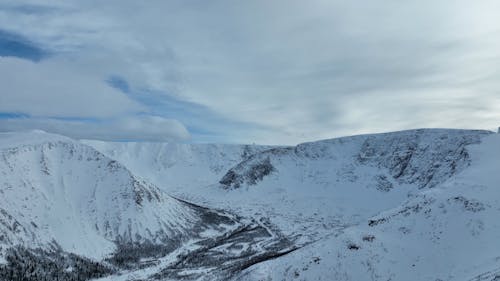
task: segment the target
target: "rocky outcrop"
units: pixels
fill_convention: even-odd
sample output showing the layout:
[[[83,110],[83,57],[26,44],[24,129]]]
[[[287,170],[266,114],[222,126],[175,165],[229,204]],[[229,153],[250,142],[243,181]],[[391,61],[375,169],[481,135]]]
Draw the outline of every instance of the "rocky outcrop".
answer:
[[[442,130],[422,129],[420,130],[408,131],[397,133],[375,135],[366,137],[361,146],[357,158],[358,162],[365,165],[372,165],[389,170],[389,174],[400,183],[416,184],[419,188],[428,187],[433,187],[461,171],[470,164],[470,156],[467,147],[473,144],[477,144],[481,141],[481,137],[491,133],[487,131],[471,130]]]
[[[272,149],[257,153],[230,169],[220,181],[223,188],[238,188],[244,185],[251,186],[256,184],[274,172],[280,169],[280,163],[287,161],[295,162],[295,166],[306,167],[311,166],[313,162],[325,165],[329,163],[341,163],[340,167],[349,167],[352,174],[357,166],[368,166],[380,168],[386,175],[374,175],[374,186],[381,191],[390,191],[393,187],[392,181],[401,184],[413,184],[420,188],[431,188],[460,172],[469,165],[471,160],[467,146],[480,143],[481,138],[492,133],[488,131],[476,130],[428,129],[421,129],[390,133],[355,136],[300,144],[292,148],[286,148]],[[337,176],[350,175],[349,171],[338,171]],[[350,177],[350,181],[356,181],[358,177]]]
[[[230,169],[219,182],[226,188],[238,188],[245,183],[249,185],[255,185],[259,181],[260,181],[266,176],[270,174],[277,169],[272,165],[269,157],[265,158],[265,159],[257,161],[248,161],[249,163],[245,163],[247,166],[243,173],[238,173],[237,169]]]

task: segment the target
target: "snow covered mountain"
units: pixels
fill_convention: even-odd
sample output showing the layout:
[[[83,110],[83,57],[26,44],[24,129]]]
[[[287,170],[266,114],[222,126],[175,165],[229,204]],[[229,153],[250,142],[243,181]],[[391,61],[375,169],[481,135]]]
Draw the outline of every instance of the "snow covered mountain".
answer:
[[[224,245],[226,237],[234,232],[247,233],[241,230],[251,227],[261,230],[260,224],[246,221],[224,212],[204,208],[170,197],[155,186],[135,177],[127,168],[90,147],[65,137],[39,132],[23,133],[4,133],[0,135],[0,173],[2,177],[0,192],[0,257],[10,264],[0,268],[0,278],[10,279],[27,272],[16,272],[19,260],[34,259],[38,256],[59,253],[69,253],[103,263],[100,275],[138,266],[141,258],[159,258],[176,251],[179,256],[183,247],[189,247],[184,255],[189,256],[190,251],[199,251],[215,240],[220,245]],[[267,239],[273,235],[265,231],[259,235],[252,236],[268,243],[280,242],[284,245],[281,239]],[[40,270],[33,279],[49,278]],[[85,278],[75,271],[75,275],[66,278]],[[64,274],[65,268],[51,274]],[[41,252],[26,252],[26,249],[36,249]],[[239,257],[238,252],[234,254],[234,261]],[[73,258],[67,263],[74,264]],[[273,247],[277,252],[281,247]]]
[[[228,169],[256,153],[272,148],[272,146],[214,144],[192,144],[132,142],[108,142],[89,140],[83,140],[82,142],[93,147],[111,158],[115,159],[124,164],[136,174],[166,189],[170,192],[175,192],[187,189],[203,187],[215,183],[226,173]]]
[[[410,193],[408,197],[396,206],[379,212],[313,244],[307,246],[281,259],[260,264],[242,274],[242,280],[254,280],[263,276],[276,280],[324,280],[326,276],[330,280],[500,280],[500,247],[498,243],[500,236],[500,197],[499,182],[500,136],[496,134],[485,134],[481,132],[454,131],[440,132],[420,132],[426,141],[416,147],[424,148],[425,161],[418,164],[423,158],[414,153],[402,174],[399,165],[389,165],[384,161],[382,165],[391,176],[387,176],[392,182],[411,182],[418,191]],[[370,146],[364,141],[362,147],[373,147],[371,141],[378,139],[393,139],[398,134],[369,136]],[[375,149],[370,155],[388,155],[385,149]],[[437,141],[446,135],[446,140],[456,140],[438,150],[444,143]],[[382,193],[396,193],[399,186],[395,185],[387,191],[383,188]],[[429,143],[429,133],[438,136]],[[432,184],[427,179],[432,175],[432,179],[440,179]],[[370,164],[380,165],[380,157]],[[445,153],[437,158],[430,156]]]
[[[335,280],[467,280],[482,273],[491,280],[495,277],[495,246],[486,256],[483,249],[500,231],[492,221],[498,208],[487,209],[493,212],[484,219],[486,206],[498,206],[499,195],[492,184],[480,197],[471,195],[481,191],[473,187],[481,184],[481,180],[467,173],[496,168],[494,152],[500,150],[497,135],[487,131],[434,129],[424,129],[382,134],[355,136],[301,144],[295,147],[274,147],[257,152],[231,167],[218,181],[206,186],[193,186],[174,190],[178,196],[234,211],[240,214],[267,219],[289,237],[294,237],[300,249],[284,257],[253,266],[240,275],[241,280],[326,280],[333,275]],[[470,235],[484,230],[487,223],[491,228],[485,240]],[[476,263],[467,263],[467,251],[478,257],[485,257]],[[467,247],[457,247],[462,241],[476,240]],[[491,156],[488,161],[478,155],[483,154]],[[162,178],[160,173],[148,177]],[[466,177],[468,184],[458,181]],[[450,253],[457,259],[446,258]],[[134,163],[133,158],[123,162]],[[482,178],[494,178],[483,174]]]
[[[93,269],[78,276],[104,277],[100,280],[466,280],[500,280],[500,248],[495,243],[500,237],[500,198],[499,183],[500,136],[489,131],[471,130],[421,129],[390,133],[347,137],[302,144],[292,147],[193,144],[80,142],[44,133],[4,134],[0,137],[0,172],[3,178],[0,188],[0,249],[12,267],[12,245],[22,245],[31,256],[42,255],[32,248],[40,247],[51,255],[58,249],[64,253],[65,272],[82,263]],[[66,258],[76,253],[77,258]]]

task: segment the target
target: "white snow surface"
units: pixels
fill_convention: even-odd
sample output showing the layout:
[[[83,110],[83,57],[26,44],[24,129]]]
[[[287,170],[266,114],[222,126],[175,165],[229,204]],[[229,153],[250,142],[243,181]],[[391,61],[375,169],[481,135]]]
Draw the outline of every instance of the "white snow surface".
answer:
[[[200,220],[195,211],[190,206],[170,197],[153,185],[138,179],[124,166],[88,146],[65,137],[37,131],[20,133],[0,133],[0,237],[0,253],[9,246],[20,245],[31,247],[45,247],[55,242],[64,250],[96,259],[101,259],[115,250],[115,241],[124,242],[143,242],[147,240],[154,243],[164,239],[181,237],[184,241],[196,234],[192,229]]]
[[[221,144],[192,144],[170,143],[126,142],[107,142],[92,140],[82,140],[82,142],[95,148],[109,157],[117,160],[124,164],[137,175],[171,192],[181,191],[186,189],[203,187],[216,182],[226,173],[228,169],[256,153],[273,147],[270,146]]]
[[[229,162],[234,163],[230,170],[239,175],[250,175],[258,164],[269,162],[274,171],[253,182],[244,179],[238,187],[220,184],[214,176],[222,173],[213,173],[205,164],[189,170],[189,165],[182,165],[182,174],[204,179],[202,184],[189,184],[189,178],[182,176],[176,181],[176,169],[169,171],[170,167],[149,161],[151,168],[148,173],[142,164],[147,163],[143,157],[138,163],[124,147],[128,146],[143,151],[156,150],[147,148],[150,144],[106,144],[106,153],[122,162],[128,167],[137,167],[140,162],[140,169],[131,168],[134,172],[155,182],[168,178],[171,184],[161,187],[181,198],[210,206],[228,209],[247,216],[269,218],[273,224],[304,247],[285,256],[252,266],[236,278],[243,280],[468,280],[476,277],[480,280],[493,280],[500,269],[500,249],[496,242],[500,238],[499,207],[500,193],[498,186],[499,179],[500,136],[484,131],[436,129],[423,129],[382,134],[355,136],[302,144],[295,147],[266,148],[237,163],[210,157],[215,163],[223,162],[226,170]],[[181,158],[189,158],[184,154],[176,154],[174,162]],[[154,152],[153,156],[162,158],[162,153]],[[112,155],[108,151],[122,151]],[[201,156],[189,154],[195,159]]]
[[[494,280],[500,279],[500,188],[500,135],[485,131],[436,129],[424,129],[381,134],[354,136],[301,144],[295,147],[156,143],[117,143],[94,141],[74,141],[67,138],[39,132],[0,134],[0,169],[2,180],[0,212],[4,213],[3,221],[11,217],[19,222],[18,230],[6,229],[17,222],[0,223],[0,233],[7,233],[9,243],[42,244],[55,240],[68,250],[93,257],[103,256],[114,249],[110,238],[129,233],[147,237],[144,227],[153,232],[159,230],[189,232],[189,224],[197,219],[190,208],[169,197],[165,193],[201,205],[229,210],[244,216],[270,220],[270,225],[294,240],[300,248],[286,255],[254,265],[235,276],[235,280]],[[148,192],[160,194],[160,199],[148,201],[140,206],[134,202],[134,181]],[[109,277],[100,280],[132,280],[146,277],[158,269],[146,268],[141,272]],[[113,226],[105,231],[107,221]]]
[[[498,241],[500,237],[500,193],[499,184],[500,135],[494,134],[484,138],[482,144],[469,146],[472,159],[471,166],[438,186],[420,191],[396,207],[381,212],[367,220],[362,221],[335,234],[282,258],[260,264],[248,270],[241,276],[241,280],[409,280],[497,280],[500,275],[500,247]]]

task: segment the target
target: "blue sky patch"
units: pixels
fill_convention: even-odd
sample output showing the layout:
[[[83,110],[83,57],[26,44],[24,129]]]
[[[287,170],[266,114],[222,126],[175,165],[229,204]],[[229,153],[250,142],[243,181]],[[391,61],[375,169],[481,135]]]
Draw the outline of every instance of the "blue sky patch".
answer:
[[[4,112],[0,112],[0,119],[7,119],[24,118],[28,118],[29,116],[29,115],[21,113]]]
[[[0,29],[0,56],[15,57],[26,59],[37,62],[48,56],[48,52],[33,42],[26,38],[20,35]]]
[[[111,75],[106,81],[110,86],[123,92],[123,93],[130,94],[130,87],[127,81],[119,76],[115,75]]]

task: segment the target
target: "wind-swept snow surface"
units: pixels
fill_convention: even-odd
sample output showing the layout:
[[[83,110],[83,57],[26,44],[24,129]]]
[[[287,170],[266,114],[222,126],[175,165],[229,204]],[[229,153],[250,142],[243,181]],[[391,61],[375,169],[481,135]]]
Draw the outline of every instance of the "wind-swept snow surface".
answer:
[[[226,173],[228,169],[258,152],[271,148],[270,146],[210,144],[190,144],[168,143],[106,142],[90,140],[84,140],[83,142],[97,149],[109,157],[117,160],[125,165],[136,174],[170,191],[180,191],[191,188],[200,188],[215,183]]]
[[[267,218],[285,234],[296,239],[297,245],[304,247],[285,256],[250,267],[239,276],[244,280],[389,280],[451,280],[472,278],[484,272],[491,281],[499,264],[494,260],[499,249],[494,242],[500,237],[500,231],[493,219],[497,217],[500,195],[495,187],[495,178],[489,174],[497,174],[498,158],[493,151],[500,152],[498,136],[485,131],[434,129],[424,129],[382,134],[356,136],[301,144],[295,147],[276,147],[257,152],[235,164],[216,182],[207,187],[191,187],[176,191],[182,198],[195,198],[212,206],[222,207],[249,216]],[[470,262],[471,252],[476,262]],[[489,185],[480,183],[486,180],[490,181]]]
[[[2,134],[0,170],[3,176],[2,201],[1,212],[4,218],[12,220],[13,226],[2,229],[5,236],[4,242],[41,245],[56,241],[63,249],[98,258],[110,253],[114,248],[114,242],[143,242],[147,240],[154,243],[183,236],[193,228],[200,220],[195,211],[187,205],[167,196],[154,186],[138,180],[123,166],[91,148],[68,139],[41,133],[35,133],[22,136],[16,135],[12,138],[31,139],[35,142],[19,145],[7,136]]]
[[[90,147],[64,137],[38,132],[0,134],[0,171],[2,178],[0,193],[0,255],[10,262],[7,267],[0,268],[0,277],[10,279],[24,272],[15,272],[20,266],[17,260],[29,259],[36,263],[39,256],[61,253],[71,253],[108,264],[108,273],[125,268],[130,269],[141,267],[141,258],[158,258],[189,245],[184,251],[188,257],[193,250],[202,252],[208,242],[214,239],[221,245],[226,243],[224,237],[235,231],[248,226],[250,222],[243,222],[235,216],[222,212],[204,208],[172,198],[154,186],[133,176],[129,170]],[[289,244],[283,239],[277,239],[264,230],[262,241],[281,244],[269,250],[278,252]],[[249,237],[247,243],[250,248],[254,241]],[[241,257],[235,251],[233,261]],[[46,278],[41,271],[36,278]],[[38,253],[25,250],[39,248]]]
[[[47,263],[38,256],[49,255],[67,266],[62,269],[91,268],[80,275],[105,280],[494,280],[500,279],[500,222],[500,193],[498,186],[500,179],[500,136],[487,131],[470,130],[422,129],[382,134],[354,136],[301,144],[294,147],[144,143],[111,143],[92,141],[77,142],[63,137],[38,132],[1,135],[0,148],[2,155],[0,168],[3,178],[0,194],[0,228],[2,256],[12,259],[13,254]]]
[[[481,144],[468,146],[467,151],[469,155],[470,167],[431,188],[422,189],[396,207],[389,209],[345,229],[336,235],[319,241],[281,259],[261,264],[248,270],[243,275],[242,280],[252,280],[264,277],[274,280],[284,279],[289,280],[470,280],[500,280],[500,247],[498,241],[500,237],[500,195],[499,182],[500,136],[496,134],[484,137]]]

